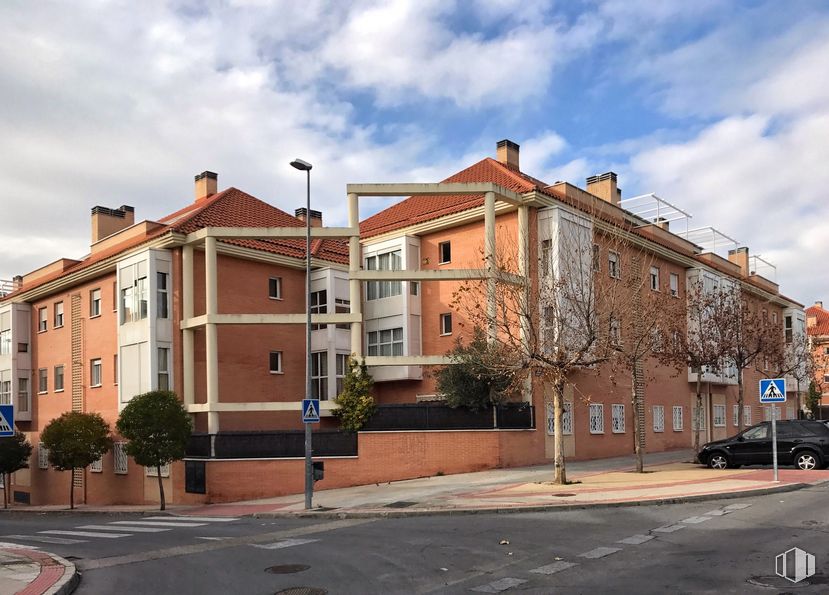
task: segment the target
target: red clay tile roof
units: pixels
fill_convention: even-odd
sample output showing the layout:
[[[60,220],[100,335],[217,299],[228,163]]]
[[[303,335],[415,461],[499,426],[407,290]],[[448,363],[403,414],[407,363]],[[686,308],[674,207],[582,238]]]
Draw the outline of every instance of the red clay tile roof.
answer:
[[[361,237],[369,237],[411,225],[431,220],[477,207],[483,204],[484,199],[483,195],[445,195],[441,196],[426,195],[422,196],[412,196],[360,222]],[[446,179],[442,183],[493,182],[518,193],[522,193],[545,187],[545,183],[511,168],[491,158],[486,158]]]
[[[807,330],[809,335],[818,336],[829,336],[829,311],[826,310],[818,306],[810,306],[806,311],[807,320],[812,317],[816,318],[816,324],[810,327],[807,325]]]

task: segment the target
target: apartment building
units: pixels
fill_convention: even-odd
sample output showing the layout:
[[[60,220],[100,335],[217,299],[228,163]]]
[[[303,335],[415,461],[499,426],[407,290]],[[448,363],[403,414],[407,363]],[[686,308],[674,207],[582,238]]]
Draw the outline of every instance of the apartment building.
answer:
[[[814,366],[814,384],[822,394],[821,401],[822,411],[829,413],[829,311],[825,310],[822,301],[816,301],[812,306],[806,309],[807,323],[807,328]]]
[[[701,279],[706,287],[730,285],[754,299],[788,338],[806,319],[800,304],[780,294],[775,282],[759,274],[746,248],[732,241],[731,251],[720,254],[721,244],[677,229],[682,211],[657,197],[624,201],[614,172],[589,177],[583,189],[566,182],[548,184],[520,171],[520,146],[508,140],[498,142],[496,158],[486,158],[436,184],[348,184],[348,225],[323,228],[320,213],[299,208],[294,217],[233,187],[218,193],[216,174],[207,171],[195,177],[195,201],[161,220],[136,222],[133,207],[92,208],[91,253],[78,260],[62,259],[14,280],[0,300],[0,402],[15,402],[17,425],[37,448],[31,468],[15,474],[12,488],[18,501],[36,504],[64,502],[68,477],[50,469],[37,435],[49,421],[66,410],[99,411],[111,424],[132,396],[158,388],[174,388],[194,417],[196,430],[207,438],[203,460],[178,463],[163,472],[171,502],[227,501],[302,491],[302,462],[278,457],[238,460],[216,454],[213,439],[221,433],[300,429],[299,401],[304,395],[306,355],[302,337],[305,318],[305,217],[310,217],[313,238],[310,306],[313,318],[311,358],[313,394],[322,399],[323,429],[337,428],[331,414],[349,355],[364,358],[375,381],[375,399],[381,404],[432,402],[442,398],[435,387],[434,366],[452,365],[446,353],[471,330],[472,322],[453,302],[456,290],[473,280],[484,285],[480,309],[497,312],[496,283],[506,280],[542,293],[544,273],[581,258],[592,273],[591,282],[624,280],[633,271],[629,255],[609,241],[611,229],[624,229],[628,244],[647,257],[647,288],[682,302],[690,285]],[[543,463],[554,455],[549,387],[531,374],[519,398],[535,410],[535,427],[515,430],[360,432],[357,456],[329,458],[319,489],[503,466]],[[649,360],[645,390],[645,445],[649,452],[690,446],[696,429],[702,441],[727,437],[737,429],[736,378],[728,367],[703,373],[704,403],[694,422],[696,374],[686,369],[679,373]],[[630,381],[595,369],[574,372],[565,387],[564,435],[566,455],[581,459],[632,453],[634,414],[630,401]],[[105,504],[154,501],[155,482],[117,447],[76,479],[76,501]],[[763,370],[747,370],[745,424],[760,422],[767,415],[752,392]],[[399,201],[360,222],[360,211],[375,197],[401,197]],[[194,468],[203,480],[202,490],[188,488]],[[500,257],[513,258],[514,268],[501,270]],[[797,417],[796,407],[789,405],[782,416]]]

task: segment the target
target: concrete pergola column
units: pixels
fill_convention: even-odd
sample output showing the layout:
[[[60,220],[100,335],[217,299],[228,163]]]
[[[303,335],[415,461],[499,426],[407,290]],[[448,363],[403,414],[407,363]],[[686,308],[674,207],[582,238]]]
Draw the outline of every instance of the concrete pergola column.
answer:
[[[183,376],[182,380],[184,404],[188,406],[194,404],[195,400],[194,349],[194,330],[190,328],[185,328],[182,336],[183,358]],[[188,320],[194,316],[194,290],[193,267],[194,250],[192,245],[185,245],[182,250],[182,318]]]
[[[495,222],[495,204],[496,200],[494,191],[487,191],[485,195],[485,210],[484,214],[485,228],[485,256],[487,268],[487,337],[490,344],[494,343],[497,337],[497,329],[496,318],[497,314],[496,291],[497,284],[496,273],[497,268],[496,253]]]
[[[524,278],[525,284],[520,294],[521,302],[519,306],[520,317],[520,339],[525,354],[529,354],[531,335],[531,331],[528,318],[529,314],[529,294],[531,290],[531,283],[529,275],[530,266],[529,259],[529,207],[521,204],[518,208],[518,275]],[[524,402],[532,402],[532,375],[528,374],[525,379],[523,395]]]
[[[216,324],[208,322],[205,326],[206,334],[206,357],[208,433],[213,434],[219,432],[219,414],[215,407],[219,401],[218,362],[218,333]],[[205,279],[206,313],[209,321],[211,315],[218,315],[217,270],[217,242],[215,238],[208,236],[205,240]]]
[[[361,251],[359,235],[349,237],[349,288],[350,314],[362,314],[361,299],[361,283],[354,274],[360,272],[361,262]],[[357,193],[348,193],[348,227],[355,229],[359,229],[359,201]],[[362,357],[362,322],[351,322],[351,351],[358,360]]]

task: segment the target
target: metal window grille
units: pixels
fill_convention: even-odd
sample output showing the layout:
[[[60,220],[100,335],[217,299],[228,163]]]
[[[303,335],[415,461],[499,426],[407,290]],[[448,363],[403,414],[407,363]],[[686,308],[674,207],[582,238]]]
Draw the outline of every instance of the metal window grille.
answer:
[[[625,406],[622,404],[612,404],[612,433],[625,433]]]
[[[118,442],[113,445],[114,472],[117,474],[128,474],[128,458],[124,449],[125,443],[121,442]]]
[[[655,405],[653,408],[653,432],[664,432],[665,416],[665,410],[664,406],[659,405]]]
[[[160,467],[161,475],[162,479],[170,476],[170,464],[165,464]],[[156,467],[146,467],[145,469],[147,477],[158,477],[158,475]]]
[[[795,417],[794,407],[790,406],[786,406],[786,419],[794,419]]]
[[[49,452],[47,448],[46,449],[42,442],[38,444],[38,467],[43,470],[48,469],[49,464],[48,461],[48,456]]]
[[[726,427],[726,409],[725,405],[713,405],[713,414],[714,418],[713,421],[714,427]]]
[[[102,473],[103,471],[103,463],[102,458],[99,458],[99,459],[95,461],[91,464],[89,468],[91,472],[98,473]]]
[[[682,406],[673,406],[672,413],[672,425],[674,431],[683,431],[683,410]]]
[[[748,426],[752,425],[752,415],[751,408],[747,406],[744,406],[743,412],[744,418],[744,426]]]
[[[590,404],[589,409],[590,414],[589,419],[589,430],[591,434],[600,434],[604,432],[603,404]]]
[[[697,407],[695,406],[693,411],[694,415],[693,424],[693,429],[698,430],[706,430],[706,414],[704,406],[702,407]]]
[[[739,405],[734,404],[736,405],[733,405],[733,424],[735,427],[739,425]]]
[[[573,431],[572,410],[572,403],[566,401],[563,403],[562,424],[562,435],[572,435]],[[548,435],[555,435],[555,430],[554,424],[555,422],[554,417],[555,411],[553,403],[547,403],[546,410],[547,431]]]

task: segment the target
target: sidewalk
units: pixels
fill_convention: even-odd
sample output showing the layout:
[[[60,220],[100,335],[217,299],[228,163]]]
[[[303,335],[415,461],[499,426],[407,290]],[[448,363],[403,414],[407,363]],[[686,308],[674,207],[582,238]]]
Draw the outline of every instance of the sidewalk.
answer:
[[[74,564],[53,554],[29,549],[11,544],[0,543],[0,595],[62,595],[72,593],[80,578]]]

